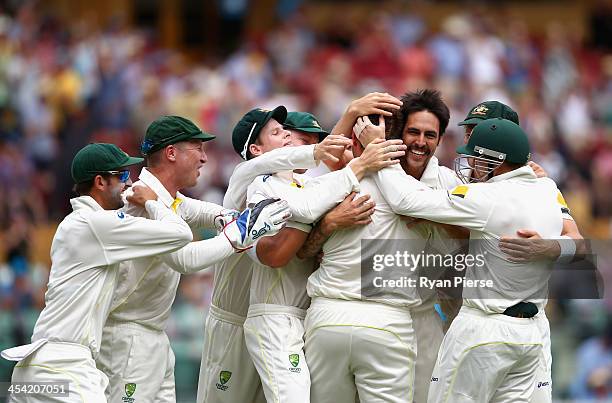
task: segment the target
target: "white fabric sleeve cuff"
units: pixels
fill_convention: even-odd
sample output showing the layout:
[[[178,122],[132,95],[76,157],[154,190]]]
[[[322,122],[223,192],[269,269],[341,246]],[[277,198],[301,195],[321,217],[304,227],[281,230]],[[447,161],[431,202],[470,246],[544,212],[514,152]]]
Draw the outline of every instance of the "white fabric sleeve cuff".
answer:
[[[256,251],[258,242],[255,242],[252,246],[252,247],[247,250],[246,253],[254,262],[260,265],[264,265],[259,259]]]
[[[576,245],[575,240],[568,236],[564,235],[557,238],[557,242],[559,243],[560,249],[560,254],[556,261],[556,262],[561,263],[568,263],[572,261],[575,255],[576,251]]]
[[[312,225],[293,221],[289,221],[285,224],[287,228],[294,228],[306,233],[310,233],[312,229]]]
[[[348,164],[343,170],[344,171],[345,171],[347,176],[349,180],[352,185],[352,191],[359,193],[360,191],[360,185],[359,181],[352,170]]]

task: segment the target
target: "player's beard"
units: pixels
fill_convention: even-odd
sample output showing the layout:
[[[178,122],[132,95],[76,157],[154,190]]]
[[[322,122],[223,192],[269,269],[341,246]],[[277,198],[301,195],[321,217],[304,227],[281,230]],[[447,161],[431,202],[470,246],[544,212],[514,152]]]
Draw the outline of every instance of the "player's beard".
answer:
[[[122,189],[119,185],[118,187],[113,188],[109,193],[107,201],[109,206],[111,210],[121,209],[124,205],[124,201],[122,195]]]

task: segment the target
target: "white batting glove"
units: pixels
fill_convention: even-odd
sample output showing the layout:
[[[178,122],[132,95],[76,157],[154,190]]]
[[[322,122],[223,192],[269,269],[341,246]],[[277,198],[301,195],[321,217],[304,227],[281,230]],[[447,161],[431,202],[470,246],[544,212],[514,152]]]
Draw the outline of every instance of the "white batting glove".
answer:
[[[292,216],[287,202],[276,198],[269,198],[261,201],[254,206],[246,209],[233,221],[226,225],[223,231],[226,237],[236,251],[242,252],[250,248],[255,241],[260,238],[266,236],[272,236],[278,233],[285,225],[287,221]]]

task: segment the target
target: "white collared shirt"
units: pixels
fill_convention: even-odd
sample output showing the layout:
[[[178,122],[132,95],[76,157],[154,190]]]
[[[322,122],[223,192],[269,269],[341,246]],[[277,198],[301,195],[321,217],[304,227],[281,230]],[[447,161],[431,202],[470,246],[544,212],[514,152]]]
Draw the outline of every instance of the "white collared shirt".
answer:
[[[170,256],[152,256],[135,260],[121,265],[118,271],[117,286],[114,292],[110,318],[122,322],[134,322],[158,330],[164,330],[178,286],[181,272],[192,272],[199,268],[194,263],[202,262],[201,269],[212,263],[197,255],[185,254],[196,246],[191,244]],[[158,195],[158,199],[165,207],[168,212],[175,213],[183,219],[193,228],[205,227],[214,229],[214,217],[224,209],[220,206],[187,197],[178,192],[174,199],[164,186],[147,168],[143,168],[138,181],[134,185],[142,183],[150,188]],[[226,240],[219,238],[219,249],[212,251],[220,253],[219,258],[233,254],[233,249]],[[132,216],[149,217],[147,211],[135,205],[128,204],[125,209]],[[168,265],[174,260],[174,267]],[[188,262],[184,261],[187,256]]]
[[[559,197],[560,193],[553,181],[547,178],[537,178],[530,166],[523,167],[494,177],[486,183],[460,185],[450,191],[429,189],[396,167],[385,168],[373,176],[385,198],[396,213],[443,223],[467,227],[470,231],[470,254],[474,256],[484,256],[486,264],[482,267],[467,268],[466,279],[493,280],[493,288],[476,287],[467,294],[464,286],[464,303],[487,312],[499,313],[521,301],[532,301],[541,311],[544,306],[550,263],[544,262],[514,263],[507,260],[507,256],[499,250],[498,241],[501,236],[515,234],[518,229],[527,228],[535,230],[545,239],[556,238],[561,234],[563,214]]]
[[[371,224],[335,231],[323,245],[323,259],[318,269],[308,278],[307,289],[309,296],[351,300],[368,300],[393,305],[411,307],[419,306],[422,301],[416,290],[409,290],[402,296],[394,295],[366,298],[362,294],[361,262],[366,252],[362,250],[362,240],[407,240],[403,244],[414,254],[418,254],[426,248],[428,240],[434,237],[439,241],[448,243],[445,248],[453,250],[452,240],[448,240],[435,225],[424,222],[408,228],[387,202],[372,177],[365,177],[361,182],[361,192],[357,197],[368,194],[376,204]],[[450,169],[439,165],[436,157],[432,155],[421,178],[423,184],[435,189],[446,189],[454,187],[460,181]],[[391,188],[398,188],[402,183],[390,183]],[[402,175],[407,176],[400,168]]]
[[[122,262],[177,250],[192,240],[192,234],[186,223],[174,214],[170,213],[158,202],[149,200],[146,204],[147,213],[155,220],[133,217],[122,211],[105,210],[91,197],[84,196],[71,199],[73,210],[60,224],[54,236],[51,248],[52,265],[49,278],[48,289],[45,295],[45,306],[35,325],[32,341],[45,338],[49,340],[78,343],[90,348],[93,353],[99,351],[103,326],[107,318],[116,281],[118,265]]]

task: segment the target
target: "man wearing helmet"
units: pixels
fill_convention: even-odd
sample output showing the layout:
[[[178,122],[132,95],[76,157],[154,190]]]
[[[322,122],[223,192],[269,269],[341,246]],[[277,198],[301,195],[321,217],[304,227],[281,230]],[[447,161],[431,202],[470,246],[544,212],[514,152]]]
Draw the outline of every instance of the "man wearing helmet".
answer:
[[[531,168],[526,165],[530,155],[529,141],[523,130],[513,122],[501,118],[481,121],[474,129],[468,143],[458,148],[457,174],[469,183],[455,187],[452,191],[430,189],[404,174],[402,170],[391,167],[380,171],[373,177],[395,213],[465,227],[470,230],[470,255],[484,257],[484,266],[467,268],[464,283],[489,284],[493,286],[463,288],[463,307],[443,340],[432,378],[428,402],[459,401],[468,397],[476,401],[527,401],[531,393],[538,361],[542,348],[542,338],[536,322],[530,319],[543,309],[546,296],[546,288],[551,261],[514,262],[500,251],[497,240],[502,236],[520,228],[533,228],[545,238],[559,238],[562,227],[562,213],[558,207],[556,185],[550,179],[538,179]],[[474,382],[477,376],[482,382]]]

